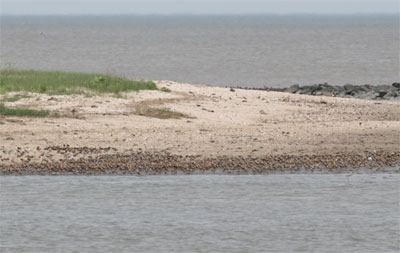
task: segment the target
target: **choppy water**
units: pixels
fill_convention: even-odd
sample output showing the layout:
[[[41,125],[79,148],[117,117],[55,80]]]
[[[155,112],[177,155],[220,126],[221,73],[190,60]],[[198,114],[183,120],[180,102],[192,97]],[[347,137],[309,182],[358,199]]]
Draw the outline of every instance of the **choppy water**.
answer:
[[[400,248],[400,222],[399,189],[400,175],[381,174],[348,176],[342,175],[331,175],[209,176],[89,177],[80,176],[70,177],[43,177],[37,176],[1,177],[1,208],[0,219],[1,252],[218,252],[398,252]]]
[[[398,15],[385,16],[284,16],[90,16],[17,17],[1,16],[1,40],[0,55],[1,63],[13,63],[15,67],[26,68],[108,73],[133,78],[159,80],[169,80],[225,86],[237,86],[260,87],[265,86],[286,87],[295,83],[308,84],[327,82],[341,85],[346,83],[361,84],[389,84],[399,80],[400,27]]]

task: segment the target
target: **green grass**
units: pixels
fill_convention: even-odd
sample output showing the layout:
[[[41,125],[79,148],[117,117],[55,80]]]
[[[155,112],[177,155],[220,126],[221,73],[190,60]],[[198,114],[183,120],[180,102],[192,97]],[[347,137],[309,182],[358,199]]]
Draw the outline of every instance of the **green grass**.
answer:
[[[53,95],[64,94],[112,93],[117,94],[123,92],[145,90],[157,90],[156,84],[150,81],[138,81],[98,74],[92,74],[65,72],[43,71],[28,70],[2,69],[0,72],[0,93],[5,94],[8,92],[22,92],[45,93]]]
[[[2,104],[0,104],[0,115],[7,116],[11,116],[30,117],[45,117],[50,116],[50,112],[46,110],[36,110],[24,108],[9,108],[5,106]]]
[[[1,99],[0,102],[15,102],[23,98],[29,98],[30,96],[23,94],[17,94],[11,97],[6,96]]]

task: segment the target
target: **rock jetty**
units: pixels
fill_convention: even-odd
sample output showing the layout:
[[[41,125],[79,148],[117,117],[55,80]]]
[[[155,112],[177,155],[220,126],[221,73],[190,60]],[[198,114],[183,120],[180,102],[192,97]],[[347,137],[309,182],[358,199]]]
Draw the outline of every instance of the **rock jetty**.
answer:
[[[360,85],[346,84],[343,86],[335,85],[331,85],[327,83],[302,86],[297,84],[293,85],[288,88],[275,88],[271,87],[255,88],[238,86],[237,89],[282,92],[297,94],[317,96],[327,96],[334,97],[353,98],[373,100],[400,100],[400,83],[396,82],[391,85],[368,85],[370,84]],[[235,91],[232,87],[230,91]]]
[[[318,84],[309,86],[304,86],[294,85],[282,91],[295,94],[301,94],[319,96],[347,97],[359,98],[359,99],[382,100],[400,100],[400,83],[394,83],[391,85],[381,85],[375,86],[366,84],[364,85],[357,85],[347,84],[343,86],[330,85],[326,83],[322,84]]]

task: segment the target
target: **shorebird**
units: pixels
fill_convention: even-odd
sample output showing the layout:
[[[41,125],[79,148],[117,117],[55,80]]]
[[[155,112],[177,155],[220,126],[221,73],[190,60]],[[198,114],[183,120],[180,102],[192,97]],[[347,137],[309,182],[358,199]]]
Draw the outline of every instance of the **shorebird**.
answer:
[[[353,170],[351,170],[350,174],[348,174],[346,175],[347,179],[347,183],[349,183],[349,178],[356,172]]]

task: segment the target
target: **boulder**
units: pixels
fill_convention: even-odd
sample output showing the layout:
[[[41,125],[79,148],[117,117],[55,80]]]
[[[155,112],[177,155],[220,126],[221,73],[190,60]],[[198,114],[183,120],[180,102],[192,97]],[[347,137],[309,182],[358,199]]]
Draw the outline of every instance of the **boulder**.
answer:
[[[373,86],[369,85],[370,84],[367,84],[359,86],[359,89],[363,91],[368,92],[373,89]]]
[[[343,86],[346,91],[346,92],[350,92],[355,90],[356,89],[354,85],[350,84],[346,84]]]
[[[385,91],[379,91],[377,94],[379,95],[376,97],[381,98],[382,98],[389,92]]]
[[[362,95],[357,97],[357,98],[366,99],[373,100],[378,98],[379,97],[379,93],[375,91],[370,91]]]
[[[312,86],[304,86],[300,88],[297,93],[299,94],[303,94],[312,95],[312,90],[313,92]]]
[[[311,95],[315,94],[315,92],[320,90],[322,89],[318,86],[320,85],[313,84],[315,85],[310,86],[310,89]]]
[[[320,84],[319,83],[318,88],[315,92],[314,90],[314,95],[321,96],[336,96],[337,94],[337,88],[334,86],[330,85],[326,83],[322,84]]]
[[[286,92],[292,93],[296,93],[300,88],[301,87],[297,84],[290,86],[287,90],[286,88]]]
[[[318,87],[320,89],[317,89],[323,92],[331,92],[331,93],[335,91],[335,87],[326,83],[322,84],[319,84]]]
[[[391,89],[385,94],[383,98],[385,99],[389,99],[396,98],[400,96],[400,89],[394,88]]]
[[[345,96],[346,92],[345,88],[342,86],[335,86],[335,90],[333,94],[335,96],[341,97]]]
[[[346,84],[345,86],[344,84],[345,93],[346,95],[355,96],[359,93],[365,93],[365,90],[359,86],[354,85],[350,84]]]

